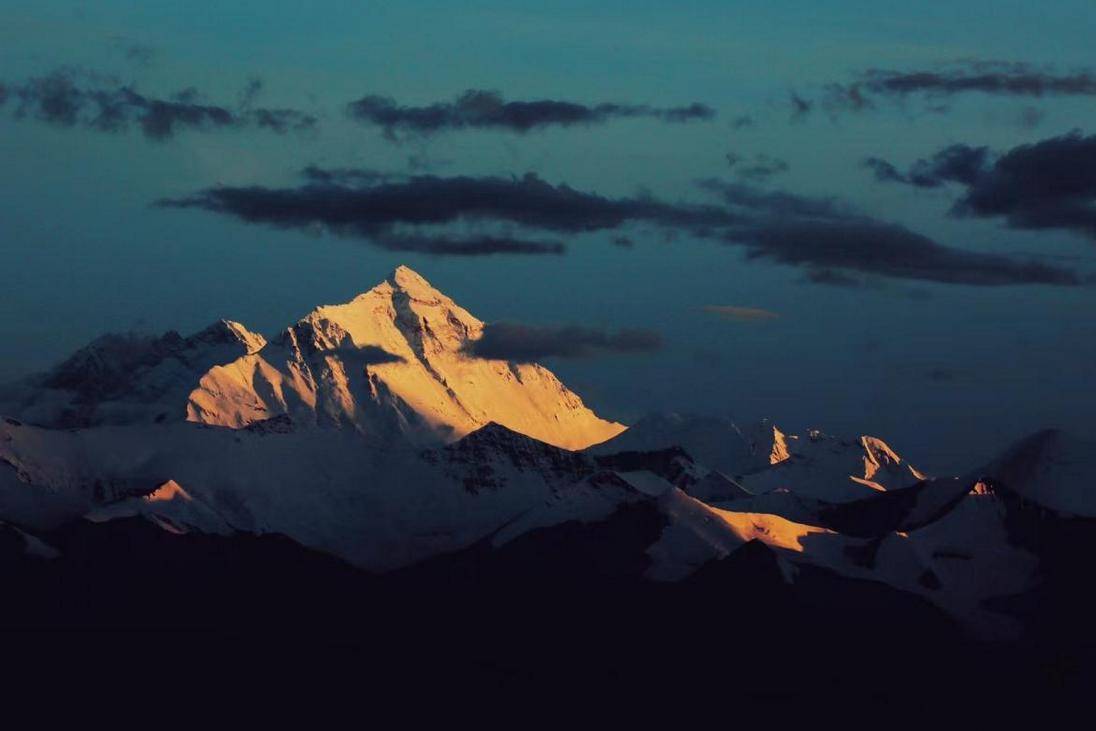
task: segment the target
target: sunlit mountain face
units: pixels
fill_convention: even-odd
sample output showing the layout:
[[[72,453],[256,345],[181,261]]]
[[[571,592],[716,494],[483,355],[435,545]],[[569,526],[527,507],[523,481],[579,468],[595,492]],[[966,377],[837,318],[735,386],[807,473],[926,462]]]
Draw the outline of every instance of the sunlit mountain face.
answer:
[[[161,7],[108,1],[94,4],[10,2],[0,26],[1,261],[0,365],[0,619],[9,666],[62,687],[188,688],[347,687],[353,698],[535,699],[536,706],[662,699],[678,708],[731,699],[947,701],[1084,693],[1096,679],[1096,634],[1087,560],[1096,552],[1096,433],[1093,429],[1096,193],[1096,68],[1091,67],[1088,2],[1064,0],[1044,9],[929,2],[884,13],[842,0],[801,7],[476,3],[460,9],[435,3]]]

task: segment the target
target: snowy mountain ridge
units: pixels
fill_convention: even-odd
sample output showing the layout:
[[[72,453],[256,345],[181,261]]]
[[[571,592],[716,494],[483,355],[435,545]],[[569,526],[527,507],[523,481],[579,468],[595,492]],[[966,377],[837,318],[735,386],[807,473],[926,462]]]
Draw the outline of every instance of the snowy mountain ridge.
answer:
[[[105,336],[45,375],[23,382],[0,414],[0,521],[34,556],[52,556],[49,544],[35,537],[72,522],[90,521],[106,530],[139,517],[172,535],[279,535],[372,572],[390,572],[482,545],[498,549],[578,525],[606,531],[602,545],[634,545],[637,535],[616,536],[619,517],[638,507],[651,532],[627,563],[651,581],[681,581],[753,544],[767,547],[788,583],[806,566],[850,580],[877,582],[930,602],[983,634],[1009,634],[1015,622],[986,603],[1028,591],[1037,584],[1038,548],[1016,533],[1016,522],[1032,520],[1027,504],[1065,516],[1093,518],[1091,447],[1058,432],[1042,432],[1016,445],[995,462],[955,478],[929,479],[879,438],[840,439],[815,430],[797,437],[768,422],[745,426],[717,417],[651,415],[630,428],[600,418],[544,367],[469,357],[466,345],[482,335],[484,325],[409,269],[400,268],[378,286],[342,305],[320,307],[269,341],[225,320],[191,337]]]

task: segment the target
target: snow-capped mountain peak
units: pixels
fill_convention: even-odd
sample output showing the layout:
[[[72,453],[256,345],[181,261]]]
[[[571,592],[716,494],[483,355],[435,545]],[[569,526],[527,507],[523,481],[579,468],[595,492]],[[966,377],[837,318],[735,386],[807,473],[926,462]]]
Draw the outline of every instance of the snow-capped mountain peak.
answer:
[[[624,429],[623,425],[601,420],[548,370],[536,364],[520,364],[471,357],[465,346],[483,335],[483,323],[411,269],[400,266],[375,287],[343,304],[320,306],[286,330],[265,349],[208,371],[188,398],[188,420],[238,428],[287,412],[301,417],[300,422],[353,427],[370,438],[384,440],[397,433],[423,444],[452,441],[492,421],[522,433],[563,448],[576,449],[606,440]]]
[[[614,437],[626,427],[600,418],[550,372],[539,365],[484,359],[469,355],[467,345],[483,335],[484,324],[407,266],[400,266],[374,287],[345,303],[317,307],[270,341],[232,320],[222,320],[187,338],[173,331],[161,336],[105,335],[76,353],[53,370],[0,395],[0,413],[40,426],[86,427],[102,424],[158,423],[183,420],[240,429],[284,414],[292,417],[294,424],[352,428],[371,440],[382,442],[406,438],[422,446],[451,442],[491,422],[563,448],[580,449]]]

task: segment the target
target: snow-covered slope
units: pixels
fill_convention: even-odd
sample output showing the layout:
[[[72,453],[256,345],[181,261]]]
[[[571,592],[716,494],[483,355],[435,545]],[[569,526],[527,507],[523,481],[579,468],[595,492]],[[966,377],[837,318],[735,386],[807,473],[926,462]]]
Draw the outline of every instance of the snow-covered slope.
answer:
[[[648,575],[653,579],[676,581],[689,576],[708,563],[722,559],[753,540],[764,544],[775,552],[787,582],[795,581],[796,566],[809,565],[825,568],[849,579],[876,581],[925,598],[959,619],[985,638],[1013,636],[1018,628],[1015,620],[986,609],[987,600],[1014,595],[1034,586],[1037,558],[1008,541],[1002,506],[991,496],[967,496],[935,521],[910,532],[884,532],[872,538],[849,536],[807,519],[795,520],[766,512],[715,508],[675,488],[658,497],[659,506],[669,521],[659,540],[647,550],[654,561]]]
[[[221,320],[186,338],[173,331],[157,337],[128,334],[102,336],[80,350],[49,372],[6,387],[0,394],[0,414],[43,426],[62,427],[81,427],[104,424],[157,423],[185,418],[187,398],[201,377],[212,367],[258,351],[265,346],[265,340],[236,322]]]
[[[730,477],[738,489],[709,495],[705,498],[717,501],[778,492],[790,492],[800,497],[836,502],[860,499],[879,491],[911,486],[926,477],[903,459],[881,439],[865,436],[852,440],[838,438],[813,430],[802,436],[787,434],[767,420],[743,428],[729,419],[718,417],[684,416],[677,414],[655,414],[643,418],[620,435],[589,450],[596,455],[631,450],[648,451],[678,447],[683,449],[700,465]]]
[[[625,429],[622,425],[600,419],[547,369],[535,364],[518,364],[467,356],[466,345],[482,336],[483,324],[411,270],[401,266],[380,284],[346,304],[320,307],[296,323],[264,349],[208,371],[188,399],[188,420],[237,428],[283,413],[291,413],[296,421],[352,426],[367,436],[385,438],[395,430],[421,444],[455,440],[491,421],[565,449],[579,449],[608,439]]]
[[[491,423],[450,444],[423,449],[409,443],[369,446],[354,429],[315,429],[284,416],[238,429],[182,422],[136,426],[109,426],[62,431],[0,421],[0,520],[44,528],[85,515],[97,523],[141,515],[169,532],[279,534],[372,571],[388,571],[487,541],[496,548],[537,530],[576,522],[592,526],[607,525],[628,506],[643,504],[662,518],[662,534],[646,547],[650,579],[678,580],[756,540],[775,550],[788,581],[795,581],[797,565],[818,566],[850,579],[876,581],[925,598],[990,635],[1011,631],[1011,623],[984,608],[984,601],[1030,588],[1036,561],[1009,543],[1002,508],[995,494],[967,495],[969,483],[958,480],[927,482],[886,492],[871,490],[861,500],[837,505],[783,491],[733,500],[737,484],[688,460],[681,451],[595,455],[561,449]],[[702,499],[712,493],[733,498],[716,506]]]
[[[1044,430],[1017,442],[998,458],[981,470],[982,477],[1034,504],[1063,514],[1096,519],[1096,443],[1083,440],[1059,430]]]
[[[743,428],[731,420],[723,417],[689,416],[674,413],[662,414],[655,413],[644,417],[618,436],[609,441],[592,448],[592,452],[603,454],[625,451],[647,451],[677,447],[683,448],[693,459],[709,468],[730,476],[742,475],[758,471],[786,459],[788,455],[785,435],[770,422],[765,421]]]
[[[869,496],[874,492],[907,487],[925,479],[924,475],[904,460],[879,438],[863,436],[855,440],[846,440],[811,431],[806,437],[788,437],[786,443],[790,456],[766,469],[741,477],[740,482],[750,493],[761,494],[784,489],[801,496],[836,502],[854,500]]]
[[[549,525],[559,521],[603,517],[634,492],[589,457],[540,442],[497,425],[489,425],[452,444],[431,449],[395,444],[382,448],[366,446],[355,431],[299,428],[283,417],[281,427],[273,430],[268,422],[239,430],[188,423],[120,427],[110,426],[68,431],[0,423],[0,511],[22,524],[46,527],[87,514],[95,521],[140,514],[174,530],[221,534],[227,531],[284,534],[306,545],[341,557],[367,569],[386,570],[466,546],[522,518],[530,525]]]

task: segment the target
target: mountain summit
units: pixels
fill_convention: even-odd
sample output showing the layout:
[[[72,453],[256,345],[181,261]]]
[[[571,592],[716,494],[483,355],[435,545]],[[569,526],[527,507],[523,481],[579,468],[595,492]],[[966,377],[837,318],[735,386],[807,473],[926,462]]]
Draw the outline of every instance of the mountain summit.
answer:
[[[33,424],[50,427],[87,427],[105,424],[160,423],[182,420],[239,429],[277,417],[302,425],[347,427],[374,443],[388,443],[396,437],[424,446],[451,442],[491,422],[559,447],[578,450],[612,438],[626,427],[600,418],[549,371],[539,365],[478,358],[469,353],[468,344],[482,337],[484,324],[405,265],[399,267],[379,284],[345,304],[318,307],[268,342],[236,322],[222,321],[186,339],[173,332],[163,336],[105,335],[77,353],[51,372],[30,379],[2,395],[0,412]]]
[[[408,267],[400,266],[378,285],[344,304],[320,306],[284,331],[265,348],[208,371],[188,398],[185,417],[192,421],[238,428],[282,414],[324,425],[352,426],[368,437],[385,438],[397,432],[423,444],[452,441],[492,421],[563,449],[578,449],[610,439],[625,427],[599,418],[549,371],[538,365],[475,358],[466,353],[466,344],[481,337],[484,324]]]

